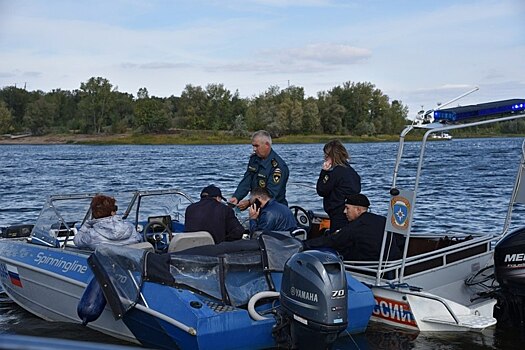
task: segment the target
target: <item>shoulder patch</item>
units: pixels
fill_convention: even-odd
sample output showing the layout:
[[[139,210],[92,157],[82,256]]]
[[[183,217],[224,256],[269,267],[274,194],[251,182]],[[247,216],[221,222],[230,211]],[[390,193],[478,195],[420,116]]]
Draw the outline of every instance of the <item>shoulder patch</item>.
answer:
[[[280,182],[281,176],[282,175],[280,169],[277,168],[274,172],[272,176],[273,181],[276,185],[277,184]]]
[[[323,183],[325,183],[329,180],[329,176],[327,173],[323,178]]]
[[[273,168],[278,167],[279,164],[278,163],[276,159],[274,157],[271,161],[271,164]]]

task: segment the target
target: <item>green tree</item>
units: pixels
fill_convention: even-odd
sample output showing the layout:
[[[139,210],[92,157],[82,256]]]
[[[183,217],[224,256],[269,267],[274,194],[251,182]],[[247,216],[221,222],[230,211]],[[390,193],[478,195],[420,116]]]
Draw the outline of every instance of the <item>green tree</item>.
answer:
[[[234,121],[235,115],[232,114],[232,95],[230,91],[224,88],[223,84],[210,84],[206,86],[206,93],[208,102],[207,105],[207,123],[213,130],[226,130],[231,128]]]
[[[74,130],[79,129],[78,125],[81,124],[82,120],[77,111],[77,106],[80,99],[79,92],[77,89],[73,92],[59,89],[55,89],[45,95],[46,101],[53,105],[54,115],[51,117],[53,130],[57,130],[60,132],[66,132],[72,129]]]
[[[248,99],[244,99],[240,97],[240,94],[238,90],[236,90],[232,97],[231,102],[231,113],[234,117],[235,115],[234,121],[234,125],[237,118],[237,116],[242,115],[244,123],[246,124],[245,118],[244,116],[246,115],[248,106]]]
[[[300,132],[302,128],[303,111],[301,101],[293,100],[287,95],[282,102],[277,106],[276,120],[279,127],[280,133],[287,134],[296,134]]]
[[[200,130],[209,128],[207,116],[208,99],[206,91],[199,86],[195,87],[188,83],[183,91],[178,102],[178,107],[177,116],[183,127]]]
[[[384,95],[381,90],[375,88],[372,92],[370,103],[370,109],[369,118],[362,121],[372,124],[374,132],[370,133],[371,128],[368,128],[367,135],[372,135],[378,133],[385,133],[389,126],[389,122],[387,121],[388,113],[390,107],[389,100],[388,96]]]
[[[307,134],[319,132],[321,128],[319,112],[318,106],[316,100],[311,97],[305,101],[303,110],[303,114],[302,131]]]
[[[282,132],[280,123],[277,116],[279,108],[278,107],[285,97],[281,92],[279,86],[270,86],[265,92],[260,94],[251,101],[249,102],[246,114],[246,122],[249,130],[257,130],[264,129],[271,133],[275,137],[280,136]]]
[[[109,116],[109,112],[113,106],[114,92],[113,87],[108,80],[101,77],[92,77],[85,83],[81,83],[80,89],[81,91],[81,99],[79,103],[79,111],[86,119],[86,126],[90,129],[92,133],[101,133],[102,127],[111,123]]]
[[[249,135],[245,121],[243,116],[238,114],[235,118],[234,124],[232,130],[233,135],[237,137],[248,137]]]
[[[0,134],[10,133],[13,129],[12,124],[12,116],[4,101],[0,101]]]
[[[144,88],[140,88],[137,93],[137,99],[142,99],[149,98],[149,93],[147,89],[148,88],[142,87]]]
[[[12,118],[12,127],[17,131],[23,130],[24,128],[23,120],[27,106],[31,101],[31,93],[30,93],[24,89],[18,88],[14,86],[9,86],[0,90],[0,99],[4,101],[7,107],[11,114]]]
[[[318,103],[320,114],[320,121],[322,129],[324,133],[333,134],[340,134],[343,130],[343,119],[346,111],[345,107],[339,104],[337,97],[325,92],[319,92],[318,95]]]
[[[164,104],[160,99],[148,98],[142,98],[136,101],[134,115],[135,113],[135,125],[141,133],[160,132],[169,128],[170,121],[167,109],[166,109]]]
[[[42,135],[48,132],[50,126],[53,125],[53,117],[55,114],[55,110],[56,106],[52,103],[47,101],[45,97],[43,96],[36,101],[29,103],[24,120],[25,118],[25,124],[34,135]]]
[[[376,130],[374,124],[371,122],[365,121],[363,120],[356,125],[354,129],[354,134],[361,136],[364,135],[368,135],[370,136],[376,134]]]
[[[132,127],[134,124],[134,100],[133,95],[127,93],[115,92],[114,95],[113,107],[111,113],[111,124],[110,131],[113,133],[122,133],[126,132],[128,128]]]
[[[389,129],[385,129],[384,133],[391,134],[397,134],[401,132],[405,126],[409,123],[408,116],[408,107],[397,100],[393,100],[391,104],[390,108],[387,114],[388,119],[390,127]]]

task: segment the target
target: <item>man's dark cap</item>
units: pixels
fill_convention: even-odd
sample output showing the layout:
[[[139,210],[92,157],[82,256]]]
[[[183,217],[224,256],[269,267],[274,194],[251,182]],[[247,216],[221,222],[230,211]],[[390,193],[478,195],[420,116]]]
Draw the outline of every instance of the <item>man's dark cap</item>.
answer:
[[[201,198],[208,197],[219,197],[222,199],[226,201],[226,200],[222,195],[220,188],[219,188],[214,185],[209,185],[202,190],[200,196]]]
[[[370,205],[370,203],[368,199],[365,195],[358,193],[360,194],[354,194],[350,195],[345,198],[345,204],[354,205],[356,206],[367,207],[367,209]]]

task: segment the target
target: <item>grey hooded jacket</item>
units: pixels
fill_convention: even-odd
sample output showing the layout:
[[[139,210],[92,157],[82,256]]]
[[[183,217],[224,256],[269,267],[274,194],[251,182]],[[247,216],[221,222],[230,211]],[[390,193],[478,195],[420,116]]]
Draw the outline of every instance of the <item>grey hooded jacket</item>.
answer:
[[[83,224],[74,237],[73,241],[78,248],[82,248],[95,249],[98,244],[105,243],[125,245],[134,243],[141,242],[142,238],[141,234],[136,231],[134,226],[129,222],[124,221],[118,216],[114,215],[108,217],[96,219],[88,220]]]

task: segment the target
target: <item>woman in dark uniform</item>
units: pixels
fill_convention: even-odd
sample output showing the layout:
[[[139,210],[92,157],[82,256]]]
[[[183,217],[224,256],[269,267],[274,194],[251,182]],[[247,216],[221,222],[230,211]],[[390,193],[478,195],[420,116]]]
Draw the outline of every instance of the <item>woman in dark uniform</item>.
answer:
[[[330,219],[330,231],[334,232],[346,225],[348,221],[344,212],[345,204],[345,198],[350,195],[360,193],[361,189],[361,180],[359,174],[349,165],[349,155],[346,149],[339,140],[333,140],[324,145],[323,149],[324,153],[324,162],[318,179],[316,188],[317,192],[323,199],[323,206]]]

